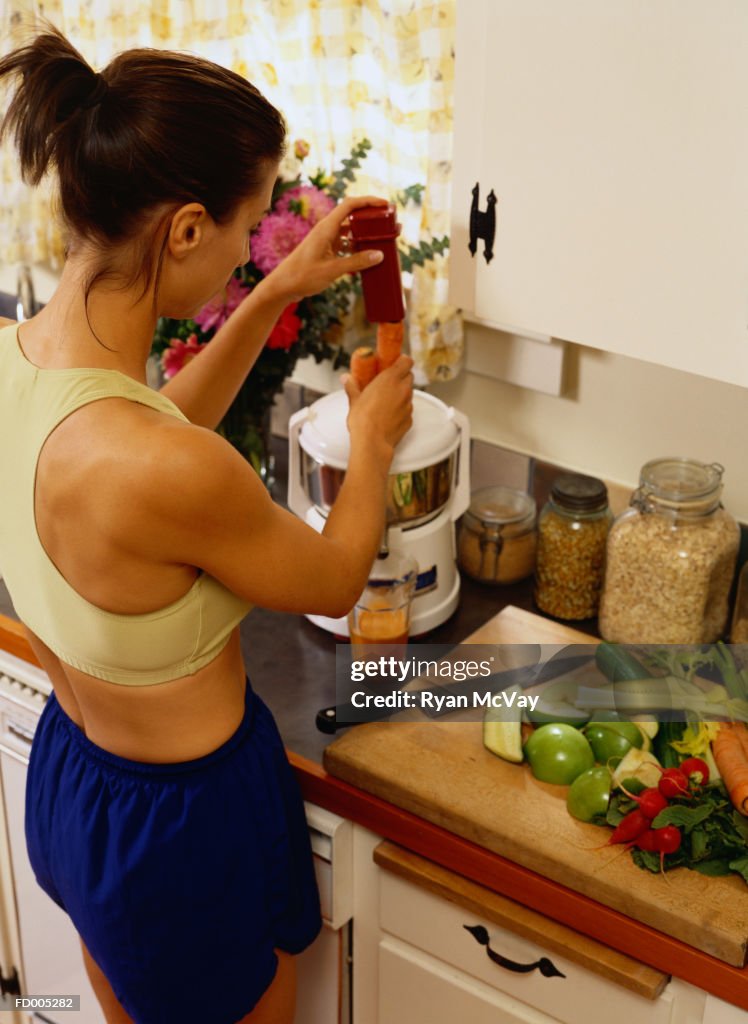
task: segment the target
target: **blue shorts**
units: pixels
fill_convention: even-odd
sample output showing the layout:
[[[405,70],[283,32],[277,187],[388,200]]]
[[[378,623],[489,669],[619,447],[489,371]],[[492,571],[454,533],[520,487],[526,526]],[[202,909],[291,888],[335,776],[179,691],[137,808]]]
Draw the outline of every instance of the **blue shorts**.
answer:
[[[274,946],[296,955],[313,941],[321,928],[319,899],[302,799],[273,717],[247,680],[244,717],[236,732],[216,750],[203,757],[174,764],[150,764],[121,758],[93,744],[50,696],[40,718],[31,751],[26,796],[26,838],[30,861],[40,886],[67,913],[122,1004],[137,1024],[233,1024],[251,1011],[273,979],[278,964]]]

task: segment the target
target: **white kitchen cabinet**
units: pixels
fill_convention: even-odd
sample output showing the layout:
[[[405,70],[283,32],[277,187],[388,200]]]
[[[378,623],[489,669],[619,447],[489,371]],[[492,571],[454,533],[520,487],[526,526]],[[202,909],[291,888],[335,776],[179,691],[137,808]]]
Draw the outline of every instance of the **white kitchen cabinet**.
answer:
[[[477,981],[413,948],[385,936],[381,941],[379,953],[380,989],[379,1024],[388,1024],[398,1020],[407,1021],[411,1024],[453,1024],[456,1020],[473,1024],[555,1024],[554,1019],[536,1011],[493,987]]]
[[[458,1019],[477,1024],[575,1024],[604,1017],[606,1024],[702,1024],[706,995],[703,991],[645,967],[563,927],[546,946],[520,932],[529,928],[544,936],[556,925],[526,910],[517,931],[495,924],[496,904],[491,893],[460,878],[388,843],[379,845],[376,836],[357,827],[354,842],[354,946],[356,951],[353,984],[354,1024],[389,1024],[394,1020],[408,1020],[410,1024],[449,1024]],[[563,976],[549,976],[538,971],[516,972],[496,963],[464,926],[486,928],[491,952],[526,966],[546,957]],[[485,917],[475,911],[475,896],[484,893],[486,903]],[[422,877],[439,889],[439,894],[412,880]],[[627,986],[648,988],[650,998]],[[373,864],[375,855],[384,867]],[[557,951],[561,941],[566,954]]]
[[[477,317],[516,334],[565,340],[748,386],[748,5],[740,0],[629,0],[625,3],[568,0],[459,0],[457,7],[455,126],[451,246],[451,300]],[[485,213],[490,191],[496,195],[493,258],[487,262],[481,240],[473,257],[468,250],[472,193],[477,183],[480,190],[478,209]]]

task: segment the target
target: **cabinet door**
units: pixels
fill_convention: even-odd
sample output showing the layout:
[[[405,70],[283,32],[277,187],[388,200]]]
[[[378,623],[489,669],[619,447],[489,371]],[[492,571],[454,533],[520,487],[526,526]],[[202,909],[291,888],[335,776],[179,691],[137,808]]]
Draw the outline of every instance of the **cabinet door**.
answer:
[[[553,1019],[417,950],[386,936],[379,946],[379,1024],[391,1024],[395,1021],[406,1021],[410,1024],[454,1024],[458,1022],[473,1024],[553,1024]]]
[[[24,806],[26,766],[10,755],[1,754],[0,766],[5,803],[23,962],[24,995],[80,995],[80,1010],[74,1017],[75,1024],[105,1024],[105,1018],[88,979],[77,934],[69,918],[43,891],[37,883],[27,856],[24,834]],[[58,1015],[49,1011],[49,1019],[58,1020]]]
[[[739,0],[632,0],[619,4],[585,0],[472,0],[458,5],[452,246],[452,300],[479,317],[516,332],[555,337],[748,386],[748,5]],[[468,250],[472,188],[480,184],[479,211],[485,212],[490,189],[496,195],[494,257],[486,263],[482,240],[473,258]]]

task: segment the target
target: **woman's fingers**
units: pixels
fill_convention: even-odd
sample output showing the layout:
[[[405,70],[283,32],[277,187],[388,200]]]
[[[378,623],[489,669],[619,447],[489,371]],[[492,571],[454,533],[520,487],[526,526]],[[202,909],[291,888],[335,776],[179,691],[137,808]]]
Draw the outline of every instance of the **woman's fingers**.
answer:
[[[378,250],[367,250],[348,256],[338,257],[337,262],[337,267],[339,274],[348,273],[358,273],[378,264],[383,260],[383,253]]]
[[[388,200],[381,197],[371,196],[362,196],[358,197],[349,197],[343,200],[328,213],[319,223],[328,226],[334,226],[336,230],[339,230],[343,223],[350,214],[352,210],[367,206],[381,206],[388,205]]]

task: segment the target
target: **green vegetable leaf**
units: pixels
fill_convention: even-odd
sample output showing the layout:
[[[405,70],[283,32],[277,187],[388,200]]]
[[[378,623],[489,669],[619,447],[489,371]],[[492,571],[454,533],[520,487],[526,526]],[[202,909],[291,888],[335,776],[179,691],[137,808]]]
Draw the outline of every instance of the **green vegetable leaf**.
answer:
[[[652,828],[659,828],[668,825],[673,825],[684,828],[687,834],[691,832],[694,827],[698,825],[711,815],[714,809],[712,805],[708,803],[693,807],[687,807],[680,805],[672,805],[662,810],[654,819],[652,823]]]
[[[725,859],[712,859],[703,861],[690,865],[693,869],[704,875],[712,877],[718,877],[730,874],[731,866]]]
[[[748,819],[744,816],[735,808],[732,813],[732,822],[736,830],[746,843],[748,845]]]
[[[731,861],[729,865],[730,870],[735,871],[742,875],[743,879],[748,883],[748,856],[747,856]]]
[[[706,859],[710,851],[708,835],[705,830],[697,829],[690,834],[691,861],[700,861]]]

